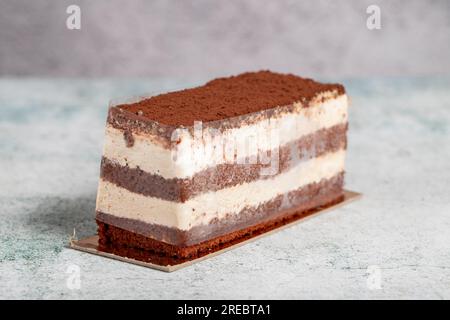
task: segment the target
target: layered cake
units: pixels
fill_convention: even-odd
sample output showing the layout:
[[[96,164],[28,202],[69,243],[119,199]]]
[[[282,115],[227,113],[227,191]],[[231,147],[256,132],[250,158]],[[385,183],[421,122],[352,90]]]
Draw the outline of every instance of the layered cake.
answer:
[[[200,87],[158,95],[129,103],[111,106],[108,114],[104,147],[96,207],[99,241],[102,250],[142,260],[169,264],[196,258],[300,218],[317,209],[337,203],[343,198],[344,164],[346,145],[348,99],[343,86],[338,84],[325,84],[293,75],[260,71],[211,81]]]

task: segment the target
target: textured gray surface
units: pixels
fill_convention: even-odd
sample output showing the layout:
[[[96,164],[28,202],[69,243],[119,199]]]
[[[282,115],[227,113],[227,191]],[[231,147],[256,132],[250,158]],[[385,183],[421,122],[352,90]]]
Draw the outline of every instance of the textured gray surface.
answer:
[[[193,74],[203,77],[223,76],[225,64],[229,74],[262,68],[318,76],[414,75],[450,72],[450,0],[425,1],[421,0],[352,0],[340,1],[326,0],[310,1],[288,0],[229,0],[225,1],[193,0],[176,1],[158,0],[147,1],[143,0],[124,1],[118,0],[0,0],[0,75],[73,76],[162,76],[189,78]],[[78,4],[81,8],[81,30],[67,30],[66,25],[66,9],[69,4]],[[381,30],[370,31],[366,28],[367,8],[371,3],[381,7]]]
[[[95,233],[94,212],[96,188],[107,103],[110,98],[139,94],[181,86],[181,83],[144,80],[135,81],[39,80],[0,80],[0,271],[0,298],[445,298],[450,299],[450,77],[435,78],[354,80],[344,82],[352,98],[347,169],[347,188],[365,193],[362,200],[313,219],[282,232],[171,274],[122,263],[64,248],[74,227],[81,236]],[[381,273],[381,290],[372,290],[367,286],[368,266],[379,266]],[[81,273],[81,288],[73,290],[66,285],[69,276],[66,272],[71,265],[79,266]]]

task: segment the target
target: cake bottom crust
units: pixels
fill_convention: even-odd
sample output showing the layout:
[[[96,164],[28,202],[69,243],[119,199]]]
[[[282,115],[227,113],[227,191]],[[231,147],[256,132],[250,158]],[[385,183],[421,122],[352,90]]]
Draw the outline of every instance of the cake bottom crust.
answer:
[[[344,199],[343,190],[341,189],[335,192],[319,195],[312,198],[301,206],[303,209],[294,208],[288,209],[281,215],[271,220],[223,235],[194,245],[186,246],[178,246],[155,240],[151,238],[143,236],[97,220],[99,240],[99,250],[117,255],[155,264],[162,265],[174,265],[199,258],[203,256],[236,244],[300,219],[340,202]]]

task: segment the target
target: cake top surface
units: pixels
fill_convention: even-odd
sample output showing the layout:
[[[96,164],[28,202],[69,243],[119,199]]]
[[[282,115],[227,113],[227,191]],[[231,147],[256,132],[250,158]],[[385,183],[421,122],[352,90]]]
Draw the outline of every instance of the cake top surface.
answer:
[[[307,103],[319,93],[327,91],[336,91],[340,94],[346,92],[341,84],[325,84],[290,74],[281,74],[268,71],[260,71],[258,72],[251,72],[225,78],[219,78],[208,82],[203,86],[157,95],[135,103],[118,105],[117,107],[135,114],[163,124],[177,126],[181,125],[190,126],[196,121],[208,122],[238,116],[276,107],[289,105],[300,100]]]

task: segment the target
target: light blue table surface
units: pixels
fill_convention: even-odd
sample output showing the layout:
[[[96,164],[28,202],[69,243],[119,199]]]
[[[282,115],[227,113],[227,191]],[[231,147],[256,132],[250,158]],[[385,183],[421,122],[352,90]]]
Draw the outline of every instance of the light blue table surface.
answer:
[[[350,122],[346,184],[347,188],[365,194],[361,200],[245,246],[170,274],[103,258],[65,248],[74,227],[80,237],[95,233],[94,208],[107,106],[110,99],[146,94],[187,85],[181,81],[137,79],[132,80],[0,79],[0,298],[147,298],[445,298],[450,299],[450,77],[434,78],[342,79],[352,100]],[[73,285],[70,271],[75,267],[80,269],[80,286]]]

